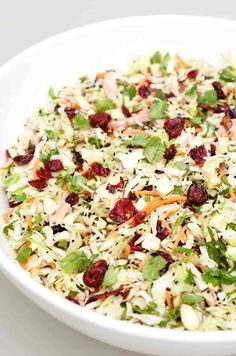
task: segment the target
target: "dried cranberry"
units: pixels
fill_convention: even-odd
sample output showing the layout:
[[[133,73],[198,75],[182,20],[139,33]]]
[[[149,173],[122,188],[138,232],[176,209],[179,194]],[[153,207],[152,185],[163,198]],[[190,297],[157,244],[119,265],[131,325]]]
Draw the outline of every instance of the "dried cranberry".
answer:
[[[211,111],[215,111],[215,106],[213,106],[201,103],[197,103],[199,104],[197,105],[205,111],[209,111],[207,110]]]
[[[175,97],[174,93],[170,92],[171,93],[165,93],[165,99],[168,100],[170,98]]]
[[[38,170],[37,169],[37,173],[36,171],[38,177],[41,179],[46,180],[48,180],[54,177],[52,175],[48,170],[42,168]]]
[[[213,144],[211,144],[210,147],[210,155],[212,156],[216,155],[216,146]]]
[[[67,231],[65,227],[64,227],[59,224],[60,225],[56,225],[52,226],[53,234],[59,233],[65,231]]]
[[[99,127],[106,132],[108,124],[111,119],[111,115],[105,112],[101,112],[89,116],[89,119],[92,127]]]
[[[106,270],[107,269],[107,265],[106,261],[101,259],[102,260],[97,260],[99,261],[94,262],[93,267],[100,267],[105,269]]]
[[[72,206],[77,204],[79,201],[79,195],[73,192],[67,196],[65,200],[65,202]]]
[[[48,184],[46,180],[42,179],[35,179],[37,180],[32,180],[28,182],[31,186],[39,190],[42,190],[47,187]]]
[[[58,159],[54,159],[56,160],[51,160],[45,163],[45,166],[46,170],[50,171],[51,172],[58,172],[64,169],[64,167],[62,161]]]
[[[76,150],[73,154],[74,159],[76,162],[77,163],[80,165],[83,164],[83,159],[81,153],[77,151]]]
[[[202,146],[195,147],[190,150],[189,155],[194,161],[195,161],[196,165],[202,166],[203,165],[205,161],[205,157],[207,156],[207,151],[204,145],[200,145]]]
[[[132,239],[131,240],[130,239],[128,243],[131,249],[131,251],[142,251],[143,249],[140,242],[140,244],[135,244],[135,243],[141,236],[141,235],[136,233]]]
[[[131,190],[128,195],[128,199],[134,201],[138,200],[137,199],[137,196],[135,194],[135,192],[134,194]]]
[[[74,297],[70,296],[66,296],[65,298],[70,301],[76,304],[80,305],[80,303],[78,299]]]
[[[127,108],[123,103],[121,109],[123,114],[128,118],[132,116],[128,108]]]
[[[133,204],[130,200],[126,198],[121,198],[123,199],[118,200],[115,205],[113,209],[110,211],[109,216],[113,221],[120,223],[122,223],[126,221],[137,213],[137,211]]]
[[[5,154],[7,159],[11,158],[8,148],[6,151],[5,149]]]
[[[93,295],[90,297],[88,299],[86,303],[87,304],[88,304],[95,301],[99,299],[105,299],[112,295],[116,295],[114,296],[121,294],[121,292],[123,288],[121,287],[118,288],[114,290],[109,292],[105,292],[100,294]]]
[[[28,148],[28,154],[30,154],[34,155],[35,151],[35,147],[36,146],[32,145]]]
[[[64,110],[67,115],[67,116],[70,120],[73,119],[76,114],[75,111],[75,109],[67,107],[66,106],[65,110]]]
[[[138,89],[138,93],[142,98],[146,98],[150,95],[151,91],[149,87],[144,85],[140,86]]]
[[[166,151],[164,155],[164,158],[169,161],[169,160],[173,159],[177,152],[177,150],[175,144],[171,144],[167,150]]]
[[[152,191],[153,189],[153,185],[147,185],[143,187],[143,190],[148,191]]]
[[[187,198],[189,203],[195,205],[201,205],[205,203],[208,199],[208,193],[206,189],[202,184],[198,183],[192,183],[188,190],[187,194]]]
[[[162,224],[160,220],[158,220],[156,225],[156,229],[157,231],[156,235],[161,241],[168,237],[170,233],[169,229],[165,227],[164,229],[162,226]]]
[[[219,99],[224,99],[226,96],[223,90],[222,89],[222,84],[220,82],[216,81],[215,80],[212,84],[213,87],[217,93],[218,100]]]
[[[85,178],[89,180],[95,177],[95,172],[91,169],[93,168],[89,168],[83,175]]]
[[[132,227],[135,227],[140,224],[143,223],[146,217],[146,212],[144,211],[139,211],[138,213],[133,216],[133,217]]]
[[[97,175],[105,177],[109,176],[110,172],[110,169],[108,168],[104,168],[100,163],[94,162],[91,164],[91,168]]]
[[[18,202],[10,200],[8,202],[10,208],[13,208],[21,204],[21,202]]]
[[[192,80],[196,78],[198,74],[199,71],[196,69],[194,70],[192,70],[188,72],[187,77],[188,79]]]
[[[28,154],[30,155],[19,155],[14,157],[13,160],[16,164],[21,165],[25,165],[29,163],[33,158],[33,154]]]
[[[117,191],[122,191],[124,187],[125,182],[121,176],[120,181],[118,184],[113,185],[109,183],[106,188],[109,192],[109,193],[113,194]]]
[[[175,117],[177,118],[169,119],[165,120],[164,124],[164,128],[168,135],[170,139],[178,137],[180,134],[181,136],[182,131],[184,128],[184,124],[185,120],[184,119],[180,117]]]
[[[193,212],[194,212],[195,214],[196,210],[187,200],[183,205],[183,208],[188,209]]]
[[[83,280],[86,285],[95,289],[96,291],[101,286],[104,276],[106,272],[107,266],[106,262],[100,265],[101,264],[98,264],[99,260],[95,266],[95,264],[86,270],[83,276]],[[105,266],[106,263],[106,268]]]
[[[175,262],[174,261],[171,256],[171,255],[163,251],[159,251],[155,254],[162,257],[169,263],[167,264],[171,264]]]
[[[214,109],[214,113],[220,113],[224,112],[224,106],[220,105],[217,105]]]

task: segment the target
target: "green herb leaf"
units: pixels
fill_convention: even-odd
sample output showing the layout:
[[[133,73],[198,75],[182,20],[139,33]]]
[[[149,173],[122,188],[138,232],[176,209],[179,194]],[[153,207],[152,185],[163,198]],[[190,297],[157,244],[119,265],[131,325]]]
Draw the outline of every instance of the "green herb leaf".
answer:
[[[110,287],[116,283],[117,279],[115,272],[115,270],[114,266],[110,266],[106,272],[103,280],[103,286],[108,287]]]
[[[81,130],[89,130],[91,126],[90,123],[89,119],[86,118],[80,115],[76,114],[74,117],[75,124],[75,128]]]
[[[80,175],[76,174],[77,175],[73,175],[71,182],[71,184],[69,184],[68,189],[68,190],[70,193],[73,192],[83,189],[83,188],[80,184],[80,183],[85,184],[86,184],[88,180],[84,177]]]
[[[153,120],[159,119],[163,119],[167,117],[166,112],[167,106],[167,102],[164,100],[159,100],[155,102],[150,109],[149,114],[150,119]]]
[[[187,248],[179,246],[180,247],[176,247],[175,250],[175,252],[180,253],[184,253],[188,256],[189,256],[195,253],[194,250],[190,249],[192,248]]]
[[[145,147],[143,153],[147,160],[151,163],[156,163],[160,162],[164,155],[165,151],[165,147],[159,137],[158,137],[155,136],[150,139],[149,139],[148,143]]]
[[[236,80],[236,76],[234,71],[232,67],[228,66],[230,67],[227,67],[220,71],[220,76],[219,76],[221,80],[225,81],[226,82],[235,82]]]
[[[17,195],[13,195],[12,198],[15,202],[19,202],[21,203],[27,199],[27,195],[24,193]]]
[[[136,90],[135,86],[130,85],[126,85],[121,93],[126,96],[128,96],[131,101],[135,96],[136,94]]]
[[[197,93],[197,85],[196,84],[194,85],[189,89],[187,90],[185,94],[186,96],[190,96],[191,97]]]
[[[57,98],[57,97],[54,93],[53,87],[50,87],[49,91],[48,92],[49,97],[53,100]]]
[[[152,56],[150,60],[151,64],[160,63],[161,63],[162,59],[161,53],[158,51],[156,51],[153,56]]]
[[[8,231],[11,229],[13,229],[13,227],[14,223],[18,220],[15,220],[11,222],[4,226],[3,231],[4,234],[7,235],[8,235]]]
[[[67,274],[71,275],[73,273],[83,272],[84,271],[91,266],[92,263],[90,258],[88,258],[84,251],[79,251],[81,252],[73,252],[67,255],[64,259],[62,263],[62,267],[64,272]]]
[[[180,186],[176,186],[175,184],[173,191],[172,192],[173,195],[182,195],[183,197],[184,193]]]
[[[226,269],[222,269],[214,267],[212,268],[206,267],[203,272],[202,277],[203,281],[204,281],[213,285],[214,286],[219,286],[222,284],[230,285],[232,284],[236,285],[236,277],[231,275],[230,274]]]
[[[157,304],[154,302],[149,302],[149,303],[145,308],[141,308],[135,305],[132,306],[133,312],[139,314],[146,314],[155,315],[159,315],[159,314],[156,309],[157,309]]]
[[[165,99],[165,94],[161,91],[163,90],[157,89],[156,92],[156,97],[161,100],[164,101]]]
[[[55,131],[53,131],[49,129],[45,129],[45,133],[46,133],[49,139],[54,140],[56,137]]]
[[[163,57],[161,63],[160,69],[166,74],[167,74],[167,67],[169,62],[171,58],[169,53],[166,53]]]
[[[199,97],[198,100],[198,102],[203,104],[213,106],[217,106],[217,92],[214,90],[208,90],[204,95]]]
[[[63,249],[67,249],[69,243],[67,242],[69,241],[63,240],[62,240],[58,242],[58,247],[59,247]]]
[[[3,184],[5,188],[6,187],[9,187],[14,184],[18,182],[20,179],[20,174],[16,173],[16,174],[11,175],[5,179]]]
[[[41,161],[43,162],[47,162],[50,161],[51,157],[51,153],[49,152],[50,153],[45,153],[42,151],[41,151],[39,156]]]
[[[213,240],[210,242],[206,242],[206,246],[209,257],[213,260],[219,265],[226,265],[227,263],[226,256],[225,258],[226,251],[226,247],[223,241],[219,239],[220,240],[215,241]]]
[[[183,303],[185,304],[192,305],[202,303],[200,302],[204,301],[204,298],[203,297],[192,293],[186,293],[188,292],[184,293],[183,293],[181,298]]]
[[[206,118],[203,116],[197,115],[193,117],[192,116],[191,122],[191,126],[196,127],[200,126],[205,120]]]
[[[177,168],[180,170],[187,171],[189,168],[189,164],[187,163],[182,162],[184,161],[179,161],[175,162],[176,169]]]
[[[21,247],[17,255],[16,259],[22,264],[23,264],[27,263],[29,255],[31,254],[32,250],[31,248],[27,247],[27,245],[23,245],[25,246]]]
[[[38,225],[42,222],[43,218],[42,220],[42,216],[41,213],[37,213],[36,215],[35,213],[34,219],[34,223]]]
[[[127,145],[128,146],[145,147],[149,141],[149,140],[145,134],[137,134],[139,135],[135,135],[132,139],[123,139],[123,143]]]
[[[111,99],[107,98],[105,99],[98,99],[93,102],[94,108],[96,112],[103,112],[107,110],[111,110],[116,108],[116,105]]]
[[[79,79],[81,83],[84,83],[88,78],[88,76],[81,76]]]
[[[151,256],[145,263],[143,267],[143,275],[146,280],[151,281],[155,280],[156,279],[160,276],[160,271],[167,265],[167,261],[161,256],[154,256],[156,257]]]
[[[100,149],[102,146],[101,142],[95,135],[94,137],[90,137],[88,140],[88,143],[94,145],[95,145],[96,149]]]
[[[191,285],[193,283],[195,276],[191,270],[188,270],[188,275],[185,280],[184,282],[187,284]]]

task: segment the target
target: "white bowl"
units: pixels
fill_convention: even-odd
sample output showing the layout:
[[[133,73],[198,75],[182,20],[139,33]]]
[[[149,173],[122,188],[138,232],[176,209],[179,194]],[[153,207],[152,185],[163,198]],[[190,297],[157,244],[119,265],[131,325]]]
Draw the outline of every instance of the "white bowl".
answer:
[[[0,164],[4,166],[5,160],[4,151],[22,130],[24,121],[34,110],[40,104],[45,103],[48,87],[75,83],[79,76],[88,73],[125,66],[128,61],[139,54],[148,53],[157,49],[174,51],[188,57],[206,59],[216,64],[220,61],[220,54],[234,48],[236,31],[236,22],[205,17],[171,16],[156,16],[127,18],[98,23],[72,30],[49,39],[25,51],[4,65],[0,70]],[[101,341],[124,348],[148,354],[169,355],[208,355],[233,355],[236,348],[236,331],[198,332],[191,332],[152,328],[115,320],[99,315],[65,300],[32,280],[27,274],[14,260],[12,256],[6,240],[2,237],[0,241],[0,267],[2,272],[29,298],[39,306],[58,319],[77,330]],[[0,194],[1,202],[0,212],[3,213],[7,207],[5,194],[2,190]]]

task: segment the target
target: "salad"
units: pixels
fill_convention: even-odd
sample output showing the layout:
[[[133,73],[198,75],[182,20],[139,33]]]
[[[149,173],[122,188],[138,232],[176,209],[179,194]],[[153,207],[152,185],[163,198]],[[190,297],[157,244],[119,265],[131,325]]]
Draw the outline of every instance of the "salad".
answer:
[[[180,57],[157,51],[148,57],[139,57],[131,63],[126,71],[107,70],[93,77],[85,76],[80,78],[77,85],[63,87],[57,92],[50,87],[48,104],[38,109],[34,116],[27,119],[26,130],[6,152],[7,164],[1,170],[10,209],[2,216],[5,222],[4,232],[17,260],[32,278],[61,296],[83,307],[114,318],[155,327],[189,330],[219,330],[236,329],[236,119],[236,70],[229,65],[219,70],[206,62],[197,60],[185,60]]]

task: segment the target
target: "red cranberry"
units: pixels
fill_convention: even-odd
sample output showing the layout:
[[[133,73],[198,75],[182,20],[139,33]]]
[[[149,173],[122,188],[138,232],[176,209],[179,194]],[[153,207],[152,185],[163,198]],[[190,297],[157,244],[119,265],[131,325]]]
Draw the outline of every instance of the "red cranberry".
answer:
[[[118,288],[114,290],[109,292],[105,292],[100,294],[93,295],[90,297],[88,299],[86,303],[87,304],[88,304],[95,301],[99,299],[105,299],[112,295],[116,295],[114,296],[121,294],[121,292],[123,288],[121,287]]]
[[[93,267],[100,267],[105,269],[106,270],[107,269],[107,265],[106,261],[101,259],[102,260],[97,260],[99,261],[94,262]]]
[[[89,180],[93,178],[94,178],[95,174],[95,172],[91,169],[93,168],[89,168],[84,174],[84,177]]]
[[[187,194],[187,198],[189,203],[195,205],[201,205],[205,203],[208,199],[208,193],[206,189],[202,184],[198,183],[192,183],[188,190]]]
[[[13,208],[21,204],[21,202],[17,202],[10,200],[8,202],[10,208]]]
[[[48,180],[54,177],[52,175],[48,170],[42,168],[38,170],[37,169],[37,173],[36,171],[38,177],[41,179],[46,180]]]
[[[132,116],[128,108],[127,108],[123,103],[121,109],[123,114],[128,118]]]
[[[213,106],[201,103],[198,103],[198,107],[202,108],[204,111],[209,111],[207,110],[211,111],[215,111],[215,106]]]
[[[125,182],[121,176],[120,181],[118,184],[113,185],[109,183],[106,188],[109,192],[109,193],[113,194],[117,191],[122,191],[124,187]]]
[[[163,251],[159,251],[158,250],[157,255],[162,257],[169,263],[167,264],[171,264],[175,262],[174,261],[171,256],[171,255]]]
[[[210,155],[212,156],[216,155],[216,146],[213,144],[211,144],[210,147]]]
[[[220,113],[224,112],[224,106],[220,105],[217,105],[214,109],[214,113]]]
[[[56,160],[50,160],[50,161],[45,163],[45,166],[46,170],[50,171],[51,172],[58,172],[64,169],[64,167],[62,161],[58,159],[54,159]]]
[[[184,119],[180,117],[175,117],[177,118],[169,119],[165,120],[164,124],[164,128],[168,135],[170,139],[175,138],[181,135],[183,128],[184,130],[184,125],[185,121]]]
[[[137,196],[135,194],[135,192],[134,194],[131,190],[128,195],[128,199],[134,201],[138,200],[137,199]]]
[[[143,223],[146,217],[146,212],[144,211],[138,211],[140,212],[136,212],[138,213],[134,215],[133,218],[132,226],[135,227],[140,224]]]
[[[137,211],[133,204],[130,200],[126,198],[121,198],[123,199],[118,200],[115,205],[113,209],[110,211],[109,216],[113,221],[120,223],[122,223],[126,221],[137,213]]]
[[[194,70],[192,70],[188,72],[187,77],[187,78],[191,80],[196,79],[197,76],[199,71],[196,69]]]
[[[150,95],[151,91],[149,87],[144,85],[140,86],[138,89],[138,93],[142,98],[146,98]]]
[[[189,153],[189,156],[195,161],[196,165],[202,166],[203,165],[205,161],[205,157],[207,156],[207,151],[204,145],[200,145],[202,146],[192,148]]]
[[[215,80],[212,84],[213,88],[216,90],[218,99],[224,99],[226,96],[223,90],[222,89],[222,84],[220,82],[216,81]]]
[[[16,164],[21,165],[25,165],[29,163],[33,158],[33,154],[28,154],[30,155],[19,155],[14,157],[13,160]]]
[[[80,165],[83,164],[83,160],[82,156],[80,152],[75,151],[73,155],[74,157],[74,159],[76,162],[77,163]]]
[[[95,162],[91,164],[91,168],[97,175],[105,177],[109,176],[110,172],[110,169],[109,168],[105,168],[99,163]]]
[[[74,297],[68,296],[65,297],[65,298],[70,301],[76,304],[80,305],[80,303],[78,299]]]
[[[33,180],[29,181],[29,184],[33,187],[39,190],[42,190],[47,187],[48,184],[46,180],[42,179],[35,179],[37,180]]]
[[[67,115],[67,116],[70,120],[73,119],[76,113],[75,114],[75,109],[67,107],[66,106],[65,110],[64,110]]]
[[[108,124],[111,119],[111,115],[105,112],[101,112],[89,116],[89,119],[92,127],[99,127],[106,132]]]
[[[131,251],[142,251],[143,249],[140,242],[140,244],[135,244],[135,242],[139,239],[141,235],[136,233],[132,239],[131,240],[130,239],[128,243],[131,249]]]
[[[9,151],[10,150],[6,150],[5,153],[7,159],[11,158]]]
[[[28,154],[30,154],[34,155],[35,151],[35,147],[36,146],[32,145],[28,148]]]
[[[156,235],[161,241],[168,237],[170,233],[170,232],[168,228],[163,228],[162,225],[161,221],[159,219],[157,222],[156,228],[157,232]]]
[[[147,185],[143,187],[143,190],[150,191],[154,190],[153,189],[153,185]]]
[[[54,108],[54,111],[57,115],[58,112],[58,108],[59,110],[60,106],[59,104],[56,104]]]
[[[95,266],[95,264],[86,270],[83,276],[83,280],[86,285],[95,289],[96,290],[98,290],[102,283],[104,276],[106,272],[107,266],[106,262],[104,261],[100,266],[99,262],[98,264],[99,260]],[[105,263],[106,264],[106,268],[105,265]]]
[[[79,195],[73,192],[67,196],[65,200],[65,202],[72,206],[77,204],[79,201]]]
[[[173,159],[177,152],[177,150],[175,144],[171,144],[167,150],[166,151],[164,155],[164,158],[169,161],[169,160]]]

